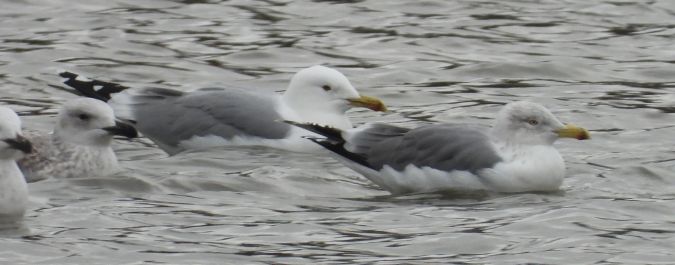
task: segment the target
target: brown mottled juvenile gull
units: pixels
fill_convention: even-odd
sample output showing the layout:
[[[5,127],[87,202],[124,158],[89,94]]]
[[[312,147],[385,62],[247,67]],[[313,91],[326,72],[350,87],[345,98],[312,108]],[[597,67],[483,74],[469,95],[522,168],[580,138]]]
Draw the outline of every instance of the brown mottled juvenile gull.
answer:
[[[403,128],[385,124],[371,124],[352,129],[344,130],[307,123],[287,122],[324,136],[325,138],[308,138],[332,152],[337,159],[350,168],[360,173],[379,186],[394,194],[417,193],[441,191],[470,191],[525,192],[557,190],[561,184],[565,174],[564,160],[552,144],[559,138],[589,139],[589,134],[585,129],[561,122],[548,110],[539,104],[521,101],[508,104],[500,111],[492,128],[455,124],[444,124],[428,125],[412,129]]]
[[[31,143],[21,136],[21,123],[19,118],[14,111],[6,107],[0,106],[0,222],[13,222],[22,218],[28,205],[28,194],[27,185],[23,175],[17,165],[16,161],[32,150]]]
[[[285,93],[281,95],[250,90],[229,88],[209,88],[188,92],[157,88],[131,89],[117,84],[95,80],[79,80],[76,74],[65,72],[60,75],[69,79],[63,83],[74,88],[84,95],[106,101],[111,105],[119,118],[133,121],[135,128],[169,154],[173,154],[190,149],[199,149],[217,146],[246,145],[258,145],[303,152],[313,152],[322,149],[300,137],[307,132],[277,121],[284,120],[292,120],[319,123],[342,129],[352,128],[352,124],[344,113],[352,107],[364,107],[378,111],[387,110],[379,99],[360,95],[345,76],[336,70],[322,66],[314,66],[302,70],[293,76]]]
[[[78,98],[65,103],[57,116],[56,124],[52,133],[27,132],[26,135],[33,143],[35,151],[19,161],[19,165],[29,183],[51,177],[74,177],[101,176],[111,174],[119,170],[117,158],[111,147],[111,143],[115,134],[131,138],[137,136],[137,132],[129,125],[116,121],[112,109],[102,101],[88,98]]]

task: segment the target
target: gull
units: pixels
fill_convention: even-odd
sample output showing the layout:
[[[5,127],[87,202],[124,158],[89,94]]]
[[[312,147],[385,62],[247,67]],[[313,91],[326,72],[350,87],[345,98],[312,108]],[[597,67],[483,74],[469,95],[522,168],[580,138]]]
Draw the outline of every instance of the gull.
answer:
[[[352,128],[351,122],[345,115],[346,111],[353,107],[363,107],[378,111],[386,111],[386,107],[379,99],[360,95],[345,76],[337,70],[322,66],[313,66],[300,71],[293,76],[286,91],[282,95],[271,93],[264,93],[250,89],[222,88],[206,88],[188,92],[159,88],[129,89],[118,84],[94,80],[79,80],[78,75],[68,72],[60,73],[62,77],[68,78],[64,83],[86,96],[106,101],[112,106],[119,118],[132,121],[136,129],[170,155],[187,150],[201,149],[216,146],[226,146],[257,145],[302,152],[315,152],[322,149],[301,138],[307,132],[279,121],[290,120],[319,123],[342,129]]]
[[[558,191],[565,175],[565,162],[553,145],[558,138],[590,139],[588,131],[577,126],[560,122],[551,112],[541,105],[525,101],[509,103],[501,109],[491,128],[461,124],[433,124],[410,129],[380,123],[363,125],[357,128],[344,130],[310,123],[286,122],[324,136],[308,138],[331,151],[334,157],[348,167],[363,175],[377,185],[393,194],[420,193],[443,191],[469,192],[474,191],[517,192]]]
[[[18,167],[16,161],[32,150],[31,143],[21,135],[21,123],[19,118],[14,111],[6,107],[0,106],[0,219],[4,222],[11,222],[20,219],[25,213],[28,203],[28,191],[26,182],[22,173]]]
[[[78,98],[65,103],[56,118],[56,124],[52,133],[34,132],[27,132],[26,136],[33,144],[35,151],[17,162],[28,182],[33,182],[51,177],[63,178],[72,177],[101,176],[111,174],[119,170],[118,160],[111,146],[114,134],[131,138],[136,137],[137,133],[131,126],[115,120],[113,110],[106,104],[98,100],[87,98]]]

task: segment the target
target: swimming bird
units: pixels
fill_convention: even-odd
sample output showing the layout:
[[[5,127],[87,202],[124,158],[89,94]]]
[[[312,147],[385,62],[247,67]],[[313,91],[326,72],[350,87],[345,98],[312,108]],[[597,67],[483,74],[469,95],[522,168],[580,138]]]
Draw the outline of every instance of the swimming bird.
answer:
[[[64,83],[86,96],[106,101],[110,104],[119,118],[133,121],[134,127],[170,155],[187,150],[201,149],[216,146],[245,145],[257,145],[302,152],[314,152],[322,149],[301,138],[307,132],[279,121],[290,120],[319,123],[342,129],[353,128],[350,120],[345,116],[345,112],[352,107],[363,107],[378,111],[385,111],[386,107],[379,99],[360,95],[347,78],[337,70],[322,66],[313,66],[300,71],[293,76],[286,91],[281,95],[250,90],[231,88],[207,88],[189,92],[158,88],[130,89],[118,84],[94,80],[83,81],[78,79],[78,75],[68,72],[60,73],[62,77],[69,78]]]
[[[345,130],[309,123],[286,122],[324,136],[308,138],[314,142],[331,151],[336,158],[348,167],[363,175],[374,183],[393,194],[420,193],[442,191],[459,191],[532,192],[557,190],[562,183],[565,173],[565,162],[553,145],[558,138],[575,138],[581,140],[590,138],[588,131],[575,125],[561,123],[551,112],[541,105],[523,101],[508,104],[501,109],[491,128],[459,124],[432,124],[410,129],[380,123],[363,125],[357,128]]]
[[[20,167],[29,183],[51,177],[72,177],[101,176],[111,174],[119,170],[118,160],[111,146],[113,136],[118,135],[132,138],[137,136],[135,129],[129,125],[116,121],[112,109],[106,104],[98,100],[87,98],[79,98],[68,101],[63,105],[56,118],[56,123],[52,133],[37,132],[26,132],[26,136],[33,144],[35,151],[18,161]]]
[[[14,111],[6,107],[0,106],[0,219],[3,222],[9,221],[10,222],[20,219],[25,213],[28,203],[28,191],[26,182],[22,173],[18,167],[16,161],[28,153],[32,151],[31,143],[21,135],[21,123],[19,118]]]

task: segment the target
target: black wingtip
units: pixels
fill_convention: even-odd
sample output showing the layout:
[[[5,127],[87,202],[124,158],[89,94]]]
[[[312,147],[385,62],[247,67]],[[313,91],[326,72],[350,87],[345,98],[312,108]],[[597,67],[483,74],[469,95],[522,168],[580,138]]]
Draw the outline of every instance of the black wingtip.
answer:
[[[315,133],[323,136],[334,141],[345,141],[342,137],[342,130],[332,127],[318,124],[314,123],[304,123],[287,120],[282,121],[292,125]]]
[[[59,73],[59,76],[66,78],[75,78],[79,75],[66,71],[64,72]]]
[[[77,80],[78,75],[71,72],[65,71],[58,74],[62,77],[69,79],[63,82],[63,83],[75,89],[84,96],[100,100],[106,102],[110,100],[113,94],[120,92],[129,88],[130,87],[123,86],[119,84],[97,80],[93,80],[87,81]],[[101,86],[97,91],[96,86]]]
[[[342,130],[333,127],[315,124],[316,123],[303,123],[286,120],[282,121],[284,122],[299,127],[326,137],[327,138],[322,138],[311,136],[303,137],[309,140],[340,156],[369,168],[373,168],[364,156],[360,154],[351,152],[345,148],[345,140],[342,136]]]
[[[355,153],[349,151],[344,147],[345,143],[344,141],[337,142],[329,139],[322,139],[314,137],[308,137],[309,140],[340,156],[359,164],[368,168],[375,169],[367,160],[366,157],[361,154]]]
[[[22,136],[21,135],[17,135],[17,137],[13,139],[4,139],[3,141],[7,144],[12,148],[22,151],[22,152],[27,154],[33,152],[33,147],[30,141]]]

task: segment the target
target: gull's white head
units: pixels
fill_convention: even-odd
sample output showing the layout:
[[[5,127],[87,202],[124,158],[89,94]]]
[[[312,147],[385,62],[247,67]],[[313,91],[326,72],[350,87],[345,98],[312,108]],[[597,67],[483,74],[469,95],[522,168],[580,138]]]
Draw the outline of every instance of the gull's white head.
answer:
[[[502,108],[498,115],[493,128],[493,136],[500,140],[515,144],[542,145],[552,145],[558,138],[575,138],[579,140],[590,139],[588,131],[582,128],[569,124],[566,125],[561,122],[547,109],[541,105],[535,103],[523,101],[519,101],[508,104]]]
[[[0,159],[6,160],[7,159],[15,160],[20,159],[23,155],[32,151],[32,147],[29,141],[21,136],[21,122],[17,114],[9,108],[0,106]]]
[[[135,137],[136,131],[130,126],[116,121],[111,107],[102,101],[89,98],[79,98],[67,102],[62,108],[57,117],[58,120],[54,130],[55,136],[62,141],[75,144],[97,146],[105,146],[109,145],[114,135],[121,135],[129,137]]]
[[[385,105],[378,99],[366,96],[361,96],[346,77],[337,70],[322,66],[317,65],[302,70],[295,74],[291,80],[288,88],[283,97],[284,102],[296,112],[304,122],[313,122],[332,126],[340,128],[350,128],[351,124],[344,114],[348,109],[355,107],[363,107],[378,111],[386,111]]]

